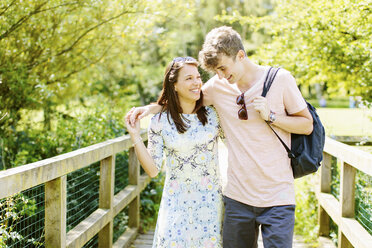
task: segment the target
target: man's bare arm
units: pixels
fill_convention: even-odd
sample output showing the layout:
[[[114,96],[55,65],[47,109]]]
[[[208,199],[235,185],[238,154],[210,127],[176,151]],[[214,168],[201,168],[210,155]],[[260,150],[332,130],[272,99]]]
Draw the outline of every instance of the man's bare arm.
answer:
[[[313,129],[313,120],[309,110],[306,108],[298,112],[290,115],[277,115],[276,113],[276,118],[272,125],[279,127],[284,130],[291,133],[310,135]],[[260,114],[262,119],[266,121],[269,121],[270,110],[267,103],[267,99],[261,96],[257,96],[253,101],[254,107]]]
[[[150,114],[155,114],[160,112],[162,107],[160,105],[156,104],[150,104],[148,105],[134,108],[132,112],[133,113],[128,113],[129,122],[131,126],[134,126],[137,120],[139,120],[145,117]]]
[[[291,115],[278,115],[276,116],[276,120],[272,123],[273,125],[279,127],[284,130],[291,133],[310,135],[313,130],[313,120],[311,115],[308,109],[306,107],[305,109],[299,112],[295,113]]]

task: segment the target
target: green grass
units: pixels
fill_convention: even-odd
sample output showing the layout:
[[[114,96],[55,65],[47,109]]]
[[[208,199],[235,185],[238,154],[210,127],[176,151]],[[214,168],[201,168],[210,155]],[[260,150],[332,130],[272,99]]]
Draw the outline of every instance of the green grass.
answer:
[[[345,97],[339,97],[341,98],[326,99],[327,107],[328,108],[348,108],[349,106],[349,99]],[[314,106],[314,107],[318,108],[319,106],[319,101],[316,99],[308,99],[306,100]]]
[[[320,118],[325,128],[327,136],[331,136],[333,135],[338,136],[372,136],[372,109],[363,108],[355,108],[351,109],[347,108],[318,108],[317,111]]]

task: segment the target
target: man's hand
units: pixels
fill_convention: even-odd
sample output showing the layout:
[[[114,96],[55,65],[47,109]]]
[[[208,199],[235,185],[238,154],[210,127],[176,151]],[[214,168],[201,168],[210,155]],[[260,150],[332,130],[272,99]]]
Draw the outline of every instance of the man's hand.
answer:
[[[270,110],[268,106],[267,99],[261,96],[258,96],[254,98],[253,103],[254,109],[259,112],[262,119],[266,121],[268,121],[269,120]]]
[[[145,105],[147,106],[138,107],[134,107],[129,111],[127,115],[129,122],[130,125],[133,126],[136,124],[137,120],[139,120],[150,114],[151,114],[150,105]]]
[[[133,127],[136,123],[136,121],[141,119],[145,117],[150,114],[155,114],[160,112],[162,108],[160,105],[156,104],[151,104],[149,105],[148,105],[140,107],[134,107],[129,111],[127,115],[129,122],[129,124]]]
[[[312,133],[313,127],[313,120],[311,115],[308,109],[304,107],[304,109],[296,113],[289,115],[277,115],[274,123],[272,124],[290,133],[303,134],[308,135]],[[255,110],[259,112],[262,119],[266,121],[270,120],[269,119],[270,111],[267,101],[267,99],[261,96],[259,96],[254,98],[252,102]]]
[[[131,115],[132,117],[135,110],[134,106],[127,114],[126,113],[125,120],[127,128],[128,131],[131,136],[132,137],[136,137],[140,135],[140,120],[135,119],[135,120],[132,125],[130,122]]]

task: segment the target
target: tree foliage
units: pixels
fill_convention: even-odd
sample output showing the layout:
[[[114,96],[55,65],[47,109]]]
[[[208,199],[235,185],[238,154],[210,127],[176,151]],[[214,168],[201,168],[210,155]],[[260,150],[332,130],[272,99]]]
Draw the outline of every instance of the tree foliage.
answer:
[[[254,59],[262,63],[282,66],[294,73],[299,84],[306,85],[319,83],[325,85],[331,95],[340,94],[360,95],[371,103],[372,97],[372,60],[371,56],[372,18],[372,0],[336,0],[328,1],[314,0],[310,1],[304,0],[293,1],[289,0],[277,0],[273,11],[268,15],[256,17],[251,15],[244,15],[237,9],[233,15],[223,15],[224,20],[250,27],[256,32],[263,32],[271,38],[255,52]]]
[[[6,0],[0,3],[0,111],[1,163],[4,168],[14,167],[25,144],[35,142],[30,140],[31,135],[37,137],[40,132],[49,133],[52,138],[64,120],[77,124],[89,115],[101,114],[93,111],[101,104],[110,112],[105,115],[116,116],[117,121],[121,120],[128,107],[140,99],[144,104],[154,93],[151,86],[159,83],[165,62],[173,55],[178,44],[169,43],[168,35],[175,36],[176,27],[167,28],[169,20],[182,20],[177,24],[182,25],[190,19],[190,12],[194,10],[194,3],[190,1],[177,2],[144,0],[108,1],[83,0],[79,1],[59,0],[32,0],[28,1]],[[34,111],[41,111],[42,119],[30,118],[25,120],[25,116],[38,113]],[[37,158],[56,155],[56,151]],[[98,140],[90,140],[89,145]]]

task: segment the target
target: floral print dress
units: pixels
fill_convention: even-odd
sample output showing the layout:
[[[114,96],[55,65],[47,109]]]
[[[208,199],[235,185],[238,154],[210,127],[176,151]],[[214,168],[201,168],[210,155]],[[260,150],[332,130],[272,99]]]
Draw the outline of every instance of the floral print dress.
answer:
[[[217,138],[223,136],[215,109],[211,107],[206,107],[208,122],[204,127],[195,114],[183,114],[189,127],[183,134],[178,133],[175,125],[170,116],[168,122],[167,113],[162,113],[159,120],[159,113],[152,118],[149,129],[148,149],[160,171],[164,160],[166,177],[156,227],[153,246],[157,248],[163,247],[192,248],[222,247],[221,229],[222,221],[222,209],[223,205],[221,191],[221,180],[219,175]]]

